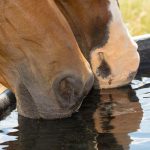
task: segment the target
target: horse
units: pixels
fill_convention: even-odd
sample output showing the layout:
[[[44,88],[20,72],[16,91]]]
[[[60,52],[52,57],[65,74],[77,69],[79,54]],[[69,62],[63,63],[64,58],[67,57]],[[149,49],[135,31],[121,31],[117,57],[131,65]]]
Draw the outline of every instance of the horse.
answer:
[[[70,116],[79,109],[85,96],[88,94],[93,85],[97,89],[103,89],[119,87],[127,84],[135,77],[140,61],[136,43],[132,39],[122,19],[119,5],[117,0],[41,0],[2,0],[0,3],[0,83],[12,91],[15,95],[17,102],[17,109],[19,114],[25,117],[39,119],[39,118],[48,119],[64,118]],[[7,101],[12,98],[6,92]]]

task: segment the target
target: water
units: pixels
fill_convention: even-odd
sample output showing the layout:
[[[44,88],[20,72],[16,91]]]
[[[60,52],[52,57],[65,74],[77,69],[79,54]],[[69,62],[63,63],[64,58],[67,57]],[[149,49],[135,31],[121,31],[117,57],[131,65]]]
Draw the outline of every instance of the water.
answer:
[[[110,90],[104,90],[100,91],[92,90],[91,92],[84,102],[79,112],[75,114],[70,118],[59,120],[48,121],[44,120],[34,120],[25,118],[18,115],[16,109],[13,112],[0,122],[0,149],[3,150],[67,150],[133,150],[150,150],[150,78],[148,73],[147,76],[139,77],[132,82],[131,86],[129,86],[122,88]]]
[[[3,118],[0,122],[0,150],[150,150],[150,65],[141,63],[145,67],[140,68],[136,79],[132,81],[131,85],[121,88],[110,90],[104,90],[100,91],[92,90],[91,92],[85,100],[79,112],[75,114],[70,118],[59,120],[35,120],[29,119],[19,116],[16,110],[11,111],[12,109],[11,107],[7,110],[3,116]],[[142,62],[150,60],[144,58]]]

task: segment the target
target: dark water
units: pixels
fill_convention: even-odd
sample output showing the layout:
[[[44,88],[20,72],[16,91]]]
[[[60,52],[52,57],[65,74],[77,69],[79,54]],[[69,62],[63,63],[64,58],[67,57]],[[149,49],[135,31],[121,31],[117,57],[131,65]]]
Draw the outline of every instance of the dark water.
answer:
[[[10,115],[9,114],[11,108],[8,109],[6,113],[6,118],[0,121],[0,150],[150,150],[150,63],[148,64],[141,64],[145,67],[140,68],[137,76],[135,80],[134,79],[130,86],[122,88],[110,90],[104,90],[100,91],[92,90],[88,97],[85,99],[83,104],[79,112],[75,114],[70,118],[59,120],[48,121],[44,120],[35,120],[29,119],[19,116],[16,110],[12,111]]]

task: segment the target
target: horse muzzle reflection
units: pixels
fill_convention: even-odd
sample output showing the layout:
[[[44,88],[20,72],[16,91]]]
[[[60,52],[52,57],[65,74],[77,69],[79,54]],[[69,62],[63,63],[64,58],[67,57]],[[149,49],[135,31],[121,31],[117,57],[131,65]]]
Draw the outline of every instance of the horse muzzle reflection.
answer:
[[[93,115],[94,123],[96,131],[99,133],[99,136],[97,137],[98,149],[105,148],[111,149],[113,147],[120,150],[129,149],[129,146],[131,142],[131,140],[128,134],[128,133],[135,132],[139,129],[139,127],[143,114],[140,103],[139,104],[138,99],[135,94],[134,91],[128,88],[123,88],[125,89],[118,89],[102,90],[101,92],[100,101],[96,110],[94,114]]]
[[[18,136],[18,142],[9,142],[9,149],[22,150],[26,150],[30,149],[35,150],[46,150],[53,149],[58,150],[63,149],[68,150],[73,149],[78,150],[85,150],[89,149],[94,150],[104,150],[102,149],[110,150],[114,149],[119,150],[129,149],[129,146],[131,142],[130,136],[127,134],[137,131],[139,128],[143,113],[139,102],[134,91],[128,87],[123,88],[111,90],[101,90],[103,91],[96,90],[92,90],[90,94],[86,97],[84,102],[79,112],[75,114],[70,118],[63,119],[59,120],[35,120],[26,118],[19,116],[19,132],[14,134]]]

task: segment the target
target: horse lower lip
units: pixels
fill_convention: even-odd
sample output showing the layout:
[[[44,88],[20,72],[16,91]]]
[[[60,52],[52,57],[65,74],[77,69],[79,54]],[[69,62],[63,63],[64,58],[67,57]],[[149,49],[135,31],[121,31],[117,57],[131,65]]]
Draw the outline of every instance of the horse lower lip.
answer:
[[[52,110],[48,112],[41,112],[42,116],[41,114],[41,118],[48,119],[57,119],[71,117],[72,114],[76,112],[78,112],[79,109],[82,103],[82,100],[80,100],[80,101],[73,106],[73,107],[68,110]]]
[[[58,118],[64,118],[71,117],[73,113],[78,112],[78,109],[81,107],[79,106],[77,107],[76,108],[76,109],[66,112],[62,113],[61,112],[55,113],[55,114],[50,116],[48,119],[58,119],[56,118],[60,119]]]

